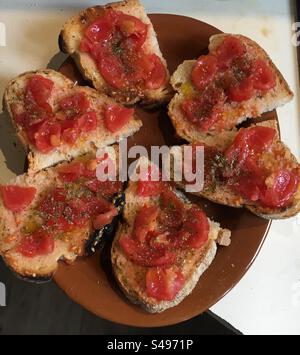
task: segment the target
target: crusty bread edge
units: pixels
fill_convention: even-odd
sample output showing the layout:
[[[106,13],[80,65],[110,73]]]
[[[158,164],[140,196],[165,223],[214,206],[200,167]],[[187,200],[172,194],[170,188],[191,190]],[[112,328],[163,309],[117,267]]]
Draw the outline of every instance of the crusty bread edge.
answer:
[[[42,283],[50,281],[54,276],[58,268],[60,262],[64,261],[69,264],[73,264],[79,257],[83,257],[95,252],[95,249],[101,241],[108,231],[107,227],[115,223],[123,208],[123,202],[120,200],[123,195],[123,189],[120,194],[114,197],[112,201],[118,211],[118,216],[115,217],[111,223],[98,230],[94,230],[88,233],[82,246],[82,253],[77,254],[72,251],[68,251],[66,255],[56,260],[53,268],[49,267],[45,272],[27,271],[12,264],[13,259],[7,258],[7,254],[9,255],[9,249],[0,251],[0,256],[8,268],[19,278],[26,281],[38,283]],[[16,185],[27,183],[27,179],[32,180],[32,178],[37,185],[39,176],[46,176],[49,171],[51,172],[60,165],[62,165],[69,163],[65,161],[54,167],[50,167],[44,170],[34,173],[28,172],[18,176],[7,183],[10,184],[18,184]],[[6,219],[1,216],[5,216],[7,211],[3,203],[0,200],[0,223]],[[118,164],[118,153],[119,147],[116,145],[107,149],[114,149],[116,154],[117,162]],[[91,154],[85,154],[88,156]],[[92,242],[92,244],[88,244]]]
[[[92,10],[98,11],[104,9],[110,8],[122,11],[122,8],[127,7],[133,7],[141,8],[143,6],[139,0],[125,0],[123,1],[113,2],[102,6],[98,5],[84,9],[69,19],[64,25],[59,35],[58,41],[60,50],[65,53],[70,54],[82,75],[89,82],[99,91],[103,91],[103,87],[96,87],[93,77],[89,72],[82,64],[82,55],[77,51],[74,52],[70,47],[67,39],[68,26],[79,19],[83,16],[89,16],[89,12]],[[143,106],[149,109],[155,109],[169,102],[174,94],[172,87],[169,83],[170,77],[167,62],[158,45],[159,55],[167,71],[167,81],[166,85],[163,89],[153,90],[147,90],[147,94],[142,98],[137,97],[130,101],[120,102],[127,105],[133,105],[138,103]],[[150,20],[152,28],[152,35],[157,39],[157,35]],[[106,82],[104,86],[107,86]]]
[[[271,209],[255,206],[251,206],[246,204],[242,197],[239,202],[234,203],[229,200],[231,199],[224,199],[224,194],[222,194],[222,198],[220,199],[212,197],[210,193],[203,192],[197,193],[193,193],[193,195],[202,197],[214,203],[225,206],[235,208],[246,208],[252,213],[262,218],[269,220],[276,220],[287,219],[296,216],[300,211],[300,187],[299,185],[296,202],[293,206],[283,209],[278,209],[277,212]],[[251,127],[260,126],[269,127],[275,129],[277,133],[277,138],[281,143],[283,147],[289,152],[294,162],[298,162],[295,157],[287,146],[280,140],[278,126],[278,122],[275,120],[267,120],[262,122],[251,125]],[[223,133],[221,145],[225,143],[229,140],[230,142],[239,131],[229,131]],[[180,182],[176,182],[176,184],[180,189],[185,190],[185,184]],[[209,145],[214,146],[211,141]],[[233,196],[238,197],[238,194]],[[266,211],[270,211],[269,213]]]
[[[248,37],[243,35],[229,34],[216,34],[218,35],[213,35],[210,39],[209,49],[214,47],[216,46],[218,42],[222,41],[224,37],[232,35],[240,39],[252,47],[254,47],[257,52],[258,52],[267,59],[269,64],[273,69],[276,73],[277,75],[280,79],[281,84],[282,84],[287,96],[289,96],[291,100],[294,96],[294,94],[288,84],[280,70],[277,67],[267,52],[256,42]]]
[[[178,135],[179,135],[186,140],[191,143],[202,140],[204,142],[209,142],[216,136],[216,132],[206,132],[196,131],[194,125],[185,120],[182,123],[182,117],[175,114],[177,106],[182,94],[180,88],[177,87],[180,82],[186,83],[187,75],[186,71],[190,72],[196,60],[187,60],[181,63],[173,74],[170,81],[173,88],[177,92],[169,104],[169,115]],[[265,50],[257,43],[249,38],[242,35],[236,35],[234,33],[233,36],[239,38],[263,57],[267,60],[269,64],[273,69],[279,81],[280,87],[280,96],[281,100],[275,106],[269,104],[266,111],[270,111],[286,104],[293,99],[294,95],[279,69],[276,66]],[[225,37],[232,35],[232,34],[218,34],[211,36],[210,41],[209,48],[211,52],[218,44],[222,42]],[[248,119],[244,116],[236,123],[239,124]],[[181,81],[178,80],[182,77]],[[253,117],[254,119],[258,117]]]
[[[183,288],[173,301],[154,302],[148,302],[147,297],[137,290],[133,289],[126,285],[126,281],[123,276],[120,276],[120,272],[119,258],[123,253],[119,244],[120,237],[124,234],[128,234],[128,232],[131,228],[132,216],[128,214],[131,209],[136,210],[137,207],[145,204],[149,199],[139,198],[134,200],[136,204],[132,204],[127,200],[135,197],[135,182],[130,182],[125,192],[125,196],[128,211],[124,210],[123,213],[123,219],[120,221],[118,229],[111,248],[111,259],[113,271],[116,279],[121,289],[130,301],[141,306],[146,311],[150,313],[160,313],[168,309],[176,306],[180,303],[192,292],[202,275],[209,267],[215,258],[217,251],[217,244],[226,247],[230,245],[231,241],[231,231],[223,228],[217,223],[209,219],[210,230],[209,231],[209,241],[199,251],[199,255],[197,254],[196,264],[193,270],[188,274],[190,275]],[[149,164],[156,166],[145,157],[141,157],[137,163],[136,169]],[[176,194],[184,203],[189,204],[192,202],[181,192],[179,190],[175,190]]]
[[[55,71],[51,69],[37,69],[39,70],[34,70],[25,72],[20,74],[16,77],[11,80],[6,86],[2,101],[3,103],[3,111],[5,111],[9,114],[10,120],[12,124],[15,129],[16,134],[23,146],[26,151],[29,151],[29,148],[28,143],[24,136],[22,135],[20,130],[15,122],[13,118],[13,113],[10,106],[9,102],[11,101],[10,98],[10,91],[14,84],[20,80],[27,76],[39,74],[43,74],[50,75],[54,73],[59,76],[65,81],[68,86],[72,87],[74,84],[72,81],[59,72]]]
[[[116,263],[114,262],[115,256],[115,247],[114,245],[118,242],[120,233],[122,232],[122,226],[120,226],[118,230],[117,234],[114,240],[113,245],[111,252],[112,263],[114,275],[116,279],[118,284],[125,295],[131,302],[142,307],[146,312],[151,313],[159,313],[163,312],[168,309],[176,306],[182,302],[194,289],[203,273],[207,270],[213,261],[216,255],[217,251],[217,245],[214,240],[210,240],[208,244],[202,249],[204,249],[201,260],[199,260],[194,272],[183,288],[178,294],[174,300],[170,302],[168,301],[159,302],[155,305],[147,303],[145,300],[139,297],[137,293],[127,287],[120,276],[116,268]]]
[[[123,139],[133,135],[142,127],[142,121],[135,115],[133,120],[128,123],[128,127],[124,127],[124,132],[122,132],[117,136],[112,134],[111,138],[105,140],[100,144],[89,143],[87,142],[83,148],[75,148],[79,152],[75,154],[62,152],[56,150],[45,155],[36,150],[33,146],[30,145],[22,131],[18,127],[13,117],[13,113],[11,109],[11,101],[10,97],[12,93],[11,91],[15,84],[28,76],[42,74],[50,77],[60,77],[64,82],[67,88],[71,89],[77,85],[74,82],[61,73],[51,69],[38,69],[40,70],[30,71],[20,74],[9,82],[5,90],[3,97],[3,108],[9,115],[11,123],[15,129],[16,135],[22,144],[27,154],[28,163],[29,167],[28,170],[33,173],[58,164],[64,161],[69,161],[82,155],[95,152],[99,148],[112,145],[113,144],[118,143]],[[82,86],[81,88],[85,90],[87,95],[93,95],[100,98],[106,99],[113,102],[114,100],[90,87]],[[46,164],[43,162],[45,161],[44,156],[47,156]]]

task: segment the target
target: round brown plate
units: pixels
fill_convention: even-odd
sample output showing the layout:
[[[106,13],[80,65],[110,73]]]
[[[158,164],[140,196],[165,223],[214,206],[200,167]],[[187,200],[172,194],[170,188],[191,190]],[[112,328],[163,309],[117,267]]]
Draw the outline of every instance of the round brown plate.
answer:
[[[152,327],[171,325],[187,320],[205,311],[213,305],[238,283],[255,259],[263,243],[268,231],[270,223],[257,217],[242,209],[237,210],[213,204],[193,196],[192,200],[202,206],[210,217],[220,222],[222,226],[232,230],[232,245],[227,248],[219,248],[217,256],[209,270],[203,275],[193,293],[178,306],[158,315],[150,315],[128,301],[117,287],[112,274],[110,262],[110,246],[108,242],[103,250],[92,257],[82,259],[70,266],[61,263],[55,278],[56,283],[75,301],[88,310],[101,317],[115,322],[133,326]],[[209,25],[191,18],[173,15],[154,14],[150,16],[158,35],[160,46],[172,72],[186,59],[193,59],[206,52],[210,35],[221,32]],[[144,125],[140,132],[130,139],[130,144],[139,144],[148,147],[152,145],[172,145],[180,143],[176,138],[175,133],[164,109],[153,112],[148,112],[138,109],[138,113],[143,121]],[[83,83],[82,79],[71,59],[67,59],[60,71],[72,79]],[[277,117],[275,112],[265,115],[265,119]]]

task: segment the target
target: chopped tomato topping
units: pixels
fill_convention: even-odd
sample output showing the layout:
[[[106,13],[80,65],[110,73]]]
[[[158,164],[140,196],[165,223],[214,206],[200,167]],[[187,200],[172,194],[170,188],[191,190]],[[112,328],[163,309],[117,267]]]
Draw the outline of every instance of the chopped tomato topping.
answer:
[[[96,178],[95,179],[89,180],[85,182],[85,186],[91,191],[94,192],[98,192],[102,183]]]
[[[162,191],[161,196],[161,204],[162,208],[166,209],[175,210],[181,212],[184,208],[184,204],[181,200],[181,199],[177,197],[177,196],[173,191],[169,189],[166,189]]]
[[[107,212],[100,214],[95,217],[93,221],[93,225],[96,230],[98,230],[104,227],[112,222],[113,218],[117,216],[118,215],[118,211],[117,208],[113,207]]]
[[[139,211],[135,219],[134,226],[134,235],[137,240],[141,243],[145,242],[148,232],[153,230],[155,228],[158,215],[159,212],[157,207],[154,206],[150,207],[145,207]]]
[[[51,228],[55,228],[56,231],[61,231],[63,232],[71,230],[79,226],[85,226],[89,221],[91,217],[95,217],[95,223],[100,223],[100,217],[98,221],[96,217],[102,214],[107,214],[109,211],[111,220],[115,211],[113,205],[101,197],[91,196],[70,197],[67,190],[60,188],[56,188],[48,194],[40,204],[38,210],[40,211],[45,222],[46,227]],[[106,219],[108,220],[108,215],[106,215]]]
[[[61,123],[62,136],[62,140],[71,146],[74,145],[79,135],[78,121],[77,120],[69,119],[71,120],[66,120]]]
[[[61,128],[60,124],[53,122],[49,121],[45,121],[40,125],[38,129],[35,129],[35,133],[33,133],[36,148],[42,153],[48,153],[52,151],[54,147],[59,145],[61,140]]]
[[[105,125],[108,130],[113,133],[117,132],[125,126],[130,120],[133,116],[134,112],[134,109],[130,109],[122,106],[120,105],[107,105],[105,112]]]
[[[276,135],[276,131],[272,128],[259,126],[247,129],[241,130],[228,150],[226,151],[225,156],[230,162],[235,162],[230,166],[236,166],[237,168],[243,164],[248,157],[256,157],[263,152],[269,149]],[[235,170],[231,172],[234,173]]]
[[[68,201],[68,205],[72,207],[76,212],[84,214],[86,213],[91,214],[97,214],[97,212],[102,213],[107,212],[111,209],[111,204],[103,198],[99,198],[94,196],[93,197],[89,196],[84,196],[86,197],[75,197],[71,199]]]
[[[266,187],[268,188],[261,194],[260,199],[261,202],[264,206],[277,208],[286,206],[290,201],[297,190],[299,185],[299,177],[297,173],[293,171],[279,170],[272,178],[272,184]]]
[[[137,194],[142,197],[151,197],[158,196],[161,192],[161,186],[162,188],[161,182],[153,181],[139,181],[138,183],[138,187]]]
[[[179,270],[175,271],[171,269],[155,268],[148,270],[146,277],[146,288],[147,296],[155,299],[159,301],[173,301],[177,295],[183,287],[185,282],[185,279],[183,275]]]
[[[158,89],[164,85],[166,81],[167,75],[165,67],[163,64],[161,60],[156,54],[152,54],[149,58],[150,62],[151,62],[152,66],[149,72],[146,71],[147,75],[146,76],[145,85],[147,89],[154,90]]]
[[[57,168],[58,173],[61,181],[66,182],[75,182],[81,178],[82,184],[89,190],[94,193],[98,193],[105,198],[110,198],[118,193],[122,190],[122,182],[118,181],[109,181],[111,180],[103,181],[99,181],[96,176],[96,170],[97,166],[91,170],[90,165],[90,161],[85,162],[87,163],[77,161]],[[97,160],[95,160],[94,162],[97,164]]]
[[[160,200],[160,205],[162,210],[159,216],[160,226],[160,231],[170,233],[172,238],[172,235],[177,233],[182,228],[184,215],[184,203],[176,195],[172,190],[166,189],[161,193]]]
[[[177,259],[177,255],[176,251],[187,249],[199,249],[208,241],[209,229],[209,224],[206,215],[198,207],[187,208],[174,192],[166,187],[161,193],[160,204],[157,206],[145,206],[138,211],[135,219],[131,236],[125,235],[120,238],[120,245],[127,257],[136,264],[147,267],[156,267],[161,266],[166,267],[174,265]]]
[[[74,163],[69,164],[59,167],[57,170],[62,181],[68,182],[72,182],[77,180],[79,177],[83,175],[85,168],[84,164],[81,162],[76,162]]]
[[[234,102],[239,102],[246,101],[252,98],[254,93],[253,81],[252,78],[246,78],[240,83],[236,86],[230,87],[228,95],[230,100]]]
[[[159,220],[160,224],[159,228],[161,232],[170,234],[177,233],[177,231],[181,229],[183,222],[183,211],[170,208],[164,208],[159,215]]]
[[[33,75],[28,80],[25,91],[24,105],[14,105],[12,108],[16,123],[22,127],[26,133],[29,141],[39,152],[46,154],[52,151],[63,143],[74,145],[80,135],[88,133],[95,130],[98,125],[98,120],[96,112],[91,110],[90,102],[87,96],[84,92],[76,92],[50,104],[50,100],[54,87],[54,83],[50,80],[39,75]],[[51,105],[55,106],[55,113]]]
[[[199,249],[204,246],[207,242],[209,237],[209,233],[210,229],[208,219],[203,211],[197,208],[193,208],[188,210],[185,222],[183,228],[184,232],[188,233],[188,237],[187,242],[188,246],[195,249]]]
[[[56,188],[50,192],[41,202],[38,207],[38,211],[42,213],[44,217],[45,223],[47,226],[52,227],[56,226],[59,231],[66,230],[70,223],[69,224],[65,215],[64,216],[64,212],[66,205],[67,193],[64,189],[60,188]]]
[[[167,267],[173,265],[176,260],[176,254],[167,250],[166,248],[153,248],[148,245],[138,244],[132,237],[125,235],[120,238],[119,244],[120,242],[121,247],[125,253],[132,261],[138,265],[146,267],[159,267],[157,266]]]
[[[160,58],[156,54],[147,54],[143,47],[148,35],[148,25],[144,23],[138,18],[118,11],[108,10],[103,16],[88,27],[82,40],[80,46],[81,50],[90,54],[95,61],[100,72],[105,81],[112,87],[121,90],[126,89],[134,90],[142,88],[153,90],[160,88],[166,81],[167,73],[165,67]]]
[[[218,60],[219,67],[222,69],[228,69],[233,61],[235,59],[245,54],[246,50],[245,46],[244,45],[240,40],[235,37],[231,36],[227,36],[224,40],[221,45],[217,48],[216,53]]]
[[[101,57],[99,61],[98,67],[101,74],[106,82],[113,87],[117,89],[123,89],[127,84],[126,74],[122,65],[118,58],[113,55],[109,52],[106,51]]]
[[[85,32],[85,36],[92,42],[101,42],[109,40],[112,37],[114,29],[115,20],[112,11],[107,11],[105,15],[100,18],[100,19],[93,23],[87,28]]]
[[[54,247],[55,243],[53,237],[42,230],[40,230],[35,233],[30,235],[25,236],[21,241],[17,248],[17,251],[24,256],[29,258],[33,258],[37,256],[42,256],[50,254],[54,251]]]
[[[13,212],[20,212],[27,208],[33,200],[35,197],[36,193],[36,189],[32,187],[24,187],[13,185],[8,185],[6,186],[1,186],[1,193],[4,205],[6,208]]]
[[[61,109],[65,112],[68,117],[74,117],[82,114],[86,112],[90,107],[90,103],[86,95],[82,92],[78,92],[74,94],[66,97],[60,101],[60,105]]]
[[[257,60],[254,64],[253,71],[253,78],[254,88],[258,90],[267,91],[275,87],[276,85],[276,77],[274,72],[271,68],[265,61],[261,60]]]
[[[115,195],[121,192],[122,188],[122,182],[101,182],[96,179],[96,166],[98,159],[94,159],[78,161],[60,166],[56,170],[58,174],[60,182],[57,186],[47,190],[31,216],[34,218],[34,233],[29,235],[25,234],[20,243],[19,250],[25,257],[31,257],[50,254],[53,250],[55,238],[69,236],[65,234],[80,229],[85,228],[84,233],[93,229],[100,229],[111,223],[114,217],[118,215],[118,210],[110,200]],[[19,212],[28,206],[32,201],[37,191],[33,188],[21,188],[17,186],[3,186],[0,191],[2,195],[4,203],[7,207],[15,212]],[[90,187],[90,182],[92,185],[97,182],[96,189]],[[33,224],[30,218],[30,226]]]
[[[87,52],[87,53],[91,51],[92,49],[92,42],[87,38],[83,38],[81,42],[79,48],[81,52]]]
[[[192,81],[195,86],[200,90],[202,90],[212,81],[216,74],[218,69],[217,63],[217,59],[215,56],[211,55],[206,55],[208,56],[201,56],[197,61],[192,72]]]
[[[51,95],[54,85],[54,83],[50,80],[40,75],[34,75],[28,80],[26,88],[26,100],[30,102],[34,102],[37,106],[42,108],[47,111],[52,112],[51,107],[48,102],[49,99]]]
[[[210,227],[206,216],[203,211],[195,207],[189,210],[185,211],[182,217],[177,213],[173,211],[174,217],[178,216],[178,219],[173,218],[171,221],[170,218],[166,218],[166,222],[160,221],[165,227],[168,222],[168,229],[163,229],[169,231],[168,240],[168,246],[178,249],[200,249],[206,244],[208,240]],[[173,214],[169,215],[172,216]]]
[[[91,111],[84,114],[78,118],[78,127],[80,131],[86,133],[96,130],[98,123],[97,115],[95,111]]]
[[[155,171],[155,170],[154,166],[149,166],[147,172],[143,172],[143,175],[138,182],[137,188],[137,192],[138,196],[143,197],[154,197],[160,195],[160,194],[163,189],[163,184],[160,180],[161,180],[161,175],[159,171]]]
[[[280,208],[288,205],[298,188],[300,179],[297,173],[293,171],[281,170],[268,177],[261,168],[254,170],[245,170],[243,173],[243,177],[233,184],[232,187],[250,201],[257,202],[264,207],[275,208]]]
[[[273,173],[269,171],[270,167],[265,167],[263,161],[259,162],[262,154],[268,152],[272,153],[271,147],[275,137],[276,132],[273,128],[256,126],[246,129],[242,129],[231,146],[225,153],[229,168],[224,173],[224,177],[228,179],[227,182],[228,186],[232,188],[250,201],[256,202],[265,207],[276,208],[284,207],[288,205],[296,191],[299,185],[299,173],[295,170],[280,168]],[[282,161],[284,158],[277,157]]]
[[[263,173],[261,170],[253,172],[254,171],[244,170],[243,173],[243,177],[242,179],[238,179],[232,183],[231,183],[230,179],[228,185],[230,186],[244,197],[250,201],[255,202],[259,201],[259,200],[261,196],[261,192],[264,188],[264,182],[265,178]]]
[[[45,224],[45,226],[47,229],[54,230],[57,232],[69,232],[73,230],[75,226],[75,223],[70,223],[64,216],[60,216],[53,219],[48,219]],[[86,220],[80,219],[81,220],[76,220],[76,226],[84,226],[86,222]]]
[[[208,131],[218,120],[220,116],[221,108],[225,101],[225,97],[223,92],[219,89],[215,88],[210,88],[202,94],[204,95],[192,99],[188,99],[184,101],[181,107],[186,116],[188,120],[199,128],[204,131]]]
[[[93,180],[88,180],[85,184],[91,191],[100,193],[104,198],[110,198],[118,193],[122,190],[122,182],[118,181],[108,181],[102,182],[96,179],[91,179]]]
[[[122,13],[118,13],[117,24],[117,28],[125,38],[125,45],[128,44],[128,38],[130,41],[130,45],[136,47],[134,48],[140,49],[146,40],[148,30],[148,26],[136,17],[132,16]]]
[[[215,127],[219,129],[227,125],[225,120],[227,117],[225,103],[240,103],[261,95],[270,90],[276,86],[276,74],[272,67],[265,61],[254,57],[250,50],[247,52],[246,46],[241,39],[231,36],[226,36],[220,45],[213,51],[210,54],[202,56],[198,59],[191,72],[191,80],[197,91],[191,90],[186,90],[186,97],[181,106],[186,119],[202,131],[206,132],[210,129],[217,123],[219,124]]]

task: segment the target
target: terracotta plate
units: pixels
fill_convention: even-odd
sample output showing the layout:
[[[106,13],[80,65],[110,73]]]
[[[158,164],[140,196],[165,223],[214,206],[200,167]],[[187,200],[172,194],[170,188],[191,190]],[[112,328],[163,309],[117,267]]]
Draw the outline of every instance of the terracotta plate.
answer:
[[[55,278],[58,285],[75,301],[98,316],[115,322],[133,326],[152,327],[171,325],[187,320],[205,311],[219,300],[238,283],[253,262],[259,251],[267,234],[270,224],[266,221],[254,216],[245,210],[237,210],[216,205],[198,198],[191,199],[203,207],[209,216],[217,221],[221,222],[222,226],[232,230],[232,245],[228,248],[220,248],[211,268],[204,274],[193,293],[178,306],[159,315],[149,315],[127,301],[113,279],[110,262],[110,246],[108,242],[103,250],[90,258],[81,259],[72,266],[61,264]],[[209,25],[191,18],[172,15],[155,14],[150,16],[154,24],[162,51],[168,62],[171,73],[183,60],[196,58],[201,54],[206,52],[210,35],[221,32]],[[130,140],[130,144],[138,144],[146,146],[167,144],[171,145],[180,143],[176,137],[165,110],[156,111],[151,113],[139,110],[140,115],[144,123],[143,129]],[[68,59],[60,70],[72,79],[84,83],[71,59]],[[276,118],[276,111],[264,117],[268,119],[271,117]]]

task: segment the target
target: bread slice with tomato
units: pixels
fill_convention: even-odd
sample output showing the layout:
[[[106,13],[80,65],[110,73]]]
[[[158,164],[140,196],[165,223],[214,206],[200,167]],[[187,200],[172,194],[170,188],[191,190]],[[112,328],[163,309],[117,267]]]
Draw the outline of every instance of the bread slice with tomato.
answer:
[[[195,160],[196,146],[204,148],[204,189],[194,194],[204,197],[216,203],[237,208],[245,207],[253,213],[265,219],[285,219],[297,215],[300,211],[300,166],[297,160],[286,145],[280,141],[277,122],[273,119],[235,131],[224,133],[220,140],[209,144],[200,142],[193,145]],[[177,182],[182,188],[189,183],[184,182]]]
[[[153,165],[145,158],[141,158],[138,165],[150,169],[148,177],[144,176],[143,181],[134,182],[130,181],[125,194],[125,205],[123,213],[123,220],[120,225],[113,243],[111,255],[114,274],[119,285],[129,300],[151,313],[159,313],[177,305],[192,292],[202,274],[207,270],[215,258],[218,244],[229,247],[231,232],[227,229],[222,229],[219,224],[210,220],[199,206],[191,203],[169,183],[147,181],[149,177],[157,167]]]
[[[178,134],[189,142],[195,142],[208,140],[224,131],[232,129],[247,119],[260,117],[264,113],[276,109],[292,100],[293,94],[284,78],[265,51],[254,41],[241,35],[221,34],[210,37],[209,54],[201,56],[196,60],[189,60],[180,65],[171,78],[171,84],[177,93],[169,105],[169,115]]]
[[[0,254],[6,263],[18,276],[27,280],[39,282],[48,281],[54,274],[61,259],[69,263],[74,262],[78,257],[93,253],[97,245],[101,241],[104,234],[109,232],[110,227],[122,207],[122,183],[117,181],[100,182],[96,176],[96,169],[98,164],[106,164],[106,159],[113,159],[113,156],[107,155],[104,160],[100,161],[93,155],[86,155],[69,163],[63,163],[53,168],[41,171],[35,174],[24,174],[5,185],[0,185]]]
[[[147,106],[157,106],[170,100],[172,91],[169,82],[170,77],[166,61],[161,53],[154,28],[144,8],[139,0],[126,0],[119,2],[111,3],[104,6],[95,6],[83,10],[66,22],[61,32],[59,41],[61,50],[73,57],[84,78],[90,81],[97,90],[115,98],[119,102],[126,104],[134,104],[138,102]]]
[[[23,73],[9,83],[4,94],[4,105],[10,116],[18,136],[29,152],[28,158],[30,171],[37,171],[54,165],[60,162],[78,157],[89,152],[93,152],[95,148],[99,148],[114,144],[122,139],[132,135],[141,128],[142,122],[136,118],[134,110],[124,107],[105,95],[98,92],[92,88],[79,86],[60,73],[49,69]]]

